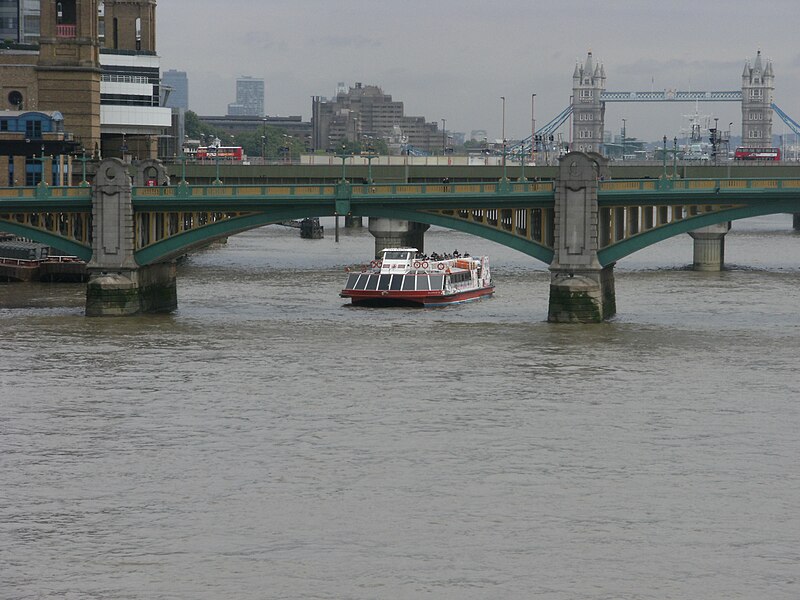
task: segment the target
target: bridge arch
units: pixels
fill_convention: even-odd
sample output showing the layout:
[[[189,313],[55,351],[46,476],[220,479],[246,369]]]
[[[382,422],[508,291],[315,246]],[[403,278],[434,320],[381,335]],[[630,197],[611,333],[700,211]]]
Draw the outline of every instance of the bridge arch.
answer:
[[[321,214],[316,209],[299,210],[295,208],[282,208],[238,216],[216,222],[197,229],[189,230],[162,240],[136,252],[135,257],[138,264],[144,266],[172,259],[217,240],[267,225],[293,219],[324,216],[333,217],[334,213]],[[368,216],[406,220],[444,227],[486,239],[517,250],[547,264],[552,262],[553,250],[535,242],[520,237],[510,233],[440,214],[409,209],[388,208],[382,209],[376,208],[369,211]]]
[[[598,251],[598,259],[604,267],[647,247],[664,240],[708,226],[754,217],[767,215],[794,212],[792,205],[797,203],[789,201],[782,201],[726,209],[716,212],[693,216],[644,232],[606,247]]]
[[[35,227],[3,220],[1,230],[14,235],[56,248],[72,256],[75,256],[84,261],[89,261],[92,256],[92,248],[88,246],[54,233],[51,233]]]

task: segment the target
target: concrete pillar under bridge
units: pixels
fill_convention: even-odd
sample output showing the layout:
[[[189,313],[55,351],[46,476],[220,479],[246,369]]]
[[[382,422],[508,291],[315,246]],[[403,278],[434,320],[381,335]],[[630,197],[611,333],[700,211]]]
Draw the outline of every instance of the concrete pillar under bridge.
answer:
[[[430,225],[409,221],[396,219],[369,217],[369,230],[375,239],[375,258],[379,257],[382,250],[386,248],[399,247],[416,247],[420,252],[424,252],[424,232],[429,229]]]
[[[362,217],[358,216],[347,215],[345,217],[344,224],[345,228],[359,228],[363,227]]]
[[[120,159],[106,159],[100,164],[92,187],[93,205],[93,256],[87,267],[90,276],[87,287],[86,316],[127,316],[145,312],[168,312],[177,308],[176,275],[174,262],[163,263],[139,267],[134,258],[135,245],[131,179],[125,164]]]
[[[688,233],[694,239],[694,250],[693,269],[699,271],[722,271],[724,264],[724,250],[725,236],[729,231],[731,226],[729,222],[704,227]]]
[[[571,152],[560,159],[559,172],[555,193],[554,259],[550,266],[551,278],[548,321],[559,323],[594,323],[602,321],[616,314],[616,308],[613,264],[603,267],[598,261],[599,240],[598,229],[599,225],[598,180],[606,175],[607,160],[598,154],[592,153]]]

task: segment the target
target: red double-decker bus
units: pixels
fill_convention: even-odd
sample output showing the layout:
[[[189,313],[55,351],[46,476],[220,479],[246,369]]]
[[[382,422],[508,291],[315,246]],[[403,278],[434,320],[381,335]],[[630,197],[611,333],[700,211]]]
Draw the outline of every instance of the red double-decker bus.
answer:
[[[781,157],[780,149],[772,147],[768,148],[763,147],[759,148],[755,147],[739,147],[735,150],[734,157],[735,160],[753,160],[776,161],[780,161]]]
[[[243,148],[238,146],[232,147],[218,146],[220,147],[211,146],[207,147],[199,146],[195,154],[195,158],[200,160],[205,159],[212,159],[217,158],[227,160],[243,160]]]

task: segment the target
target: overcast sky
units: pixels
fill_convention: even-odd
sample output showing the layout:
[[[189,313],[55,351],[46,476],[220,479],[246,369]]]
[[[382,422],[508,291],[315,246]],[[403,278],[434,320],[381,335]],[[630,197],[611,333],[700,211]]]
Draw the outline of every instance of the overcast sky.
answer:
[[[505,135],[510,138],[531,135],[531,96],[534,92],[537,129],[568,106],[575,62],[584,61],[589,50],[605,66],[608,91],[679,90],[740,90],[744,63],[759,51],[772,61],[776,77],[775,103],[800,122],[800,46],[797,34],[800,0],[225,0],[159,0],[157,11],[158,50],[163,68],[188,71],[191,109],[202,115],[222,115],[235,99],[235,79],[243,74],[265,79],[265,111],[272,116],[300,115],[309,121],[312,95],[333,97],[338,82],[378,85],[395,100],[404,101],[406,115],[422,116],[456,131],[487,130],[490,138],[500,138],[503,118],[501,95],[506,97]],[[695,105],[680,103],[648,105],[608,103],[605,128],[618,131],[625,117],[628,136],[651,140],[679,135]],[[733,122],[732,135],[741,135],[740,103],[699,104],[699,113],[719,118],[720,129]],[[789,133],[781,121],[776,118],[773,133]]]

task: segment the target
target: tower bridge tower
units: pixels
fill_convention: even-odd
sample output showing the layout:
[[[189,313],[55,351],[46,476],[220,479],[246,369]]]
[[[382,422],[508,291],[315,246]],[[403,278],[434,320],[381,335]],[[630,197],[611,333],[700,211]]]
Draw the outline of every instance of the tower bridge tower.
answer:
[[[760,49],[752,65],[747,60],[742,76],[742,145],[748,147],[769,147],[773,146],[772,137],[772,126],[774,94],[774,76],[772,62],[768,60],[762,61]]]
[[[573,74],[573,102],[572,149],[584,152],[600,152],[603,141],[605,103],[601,100],[601,96],[605,89],[606,77],[603,65],[599,63],[595,64],[592,54],[590,51],[583,66],[577,63]]]

